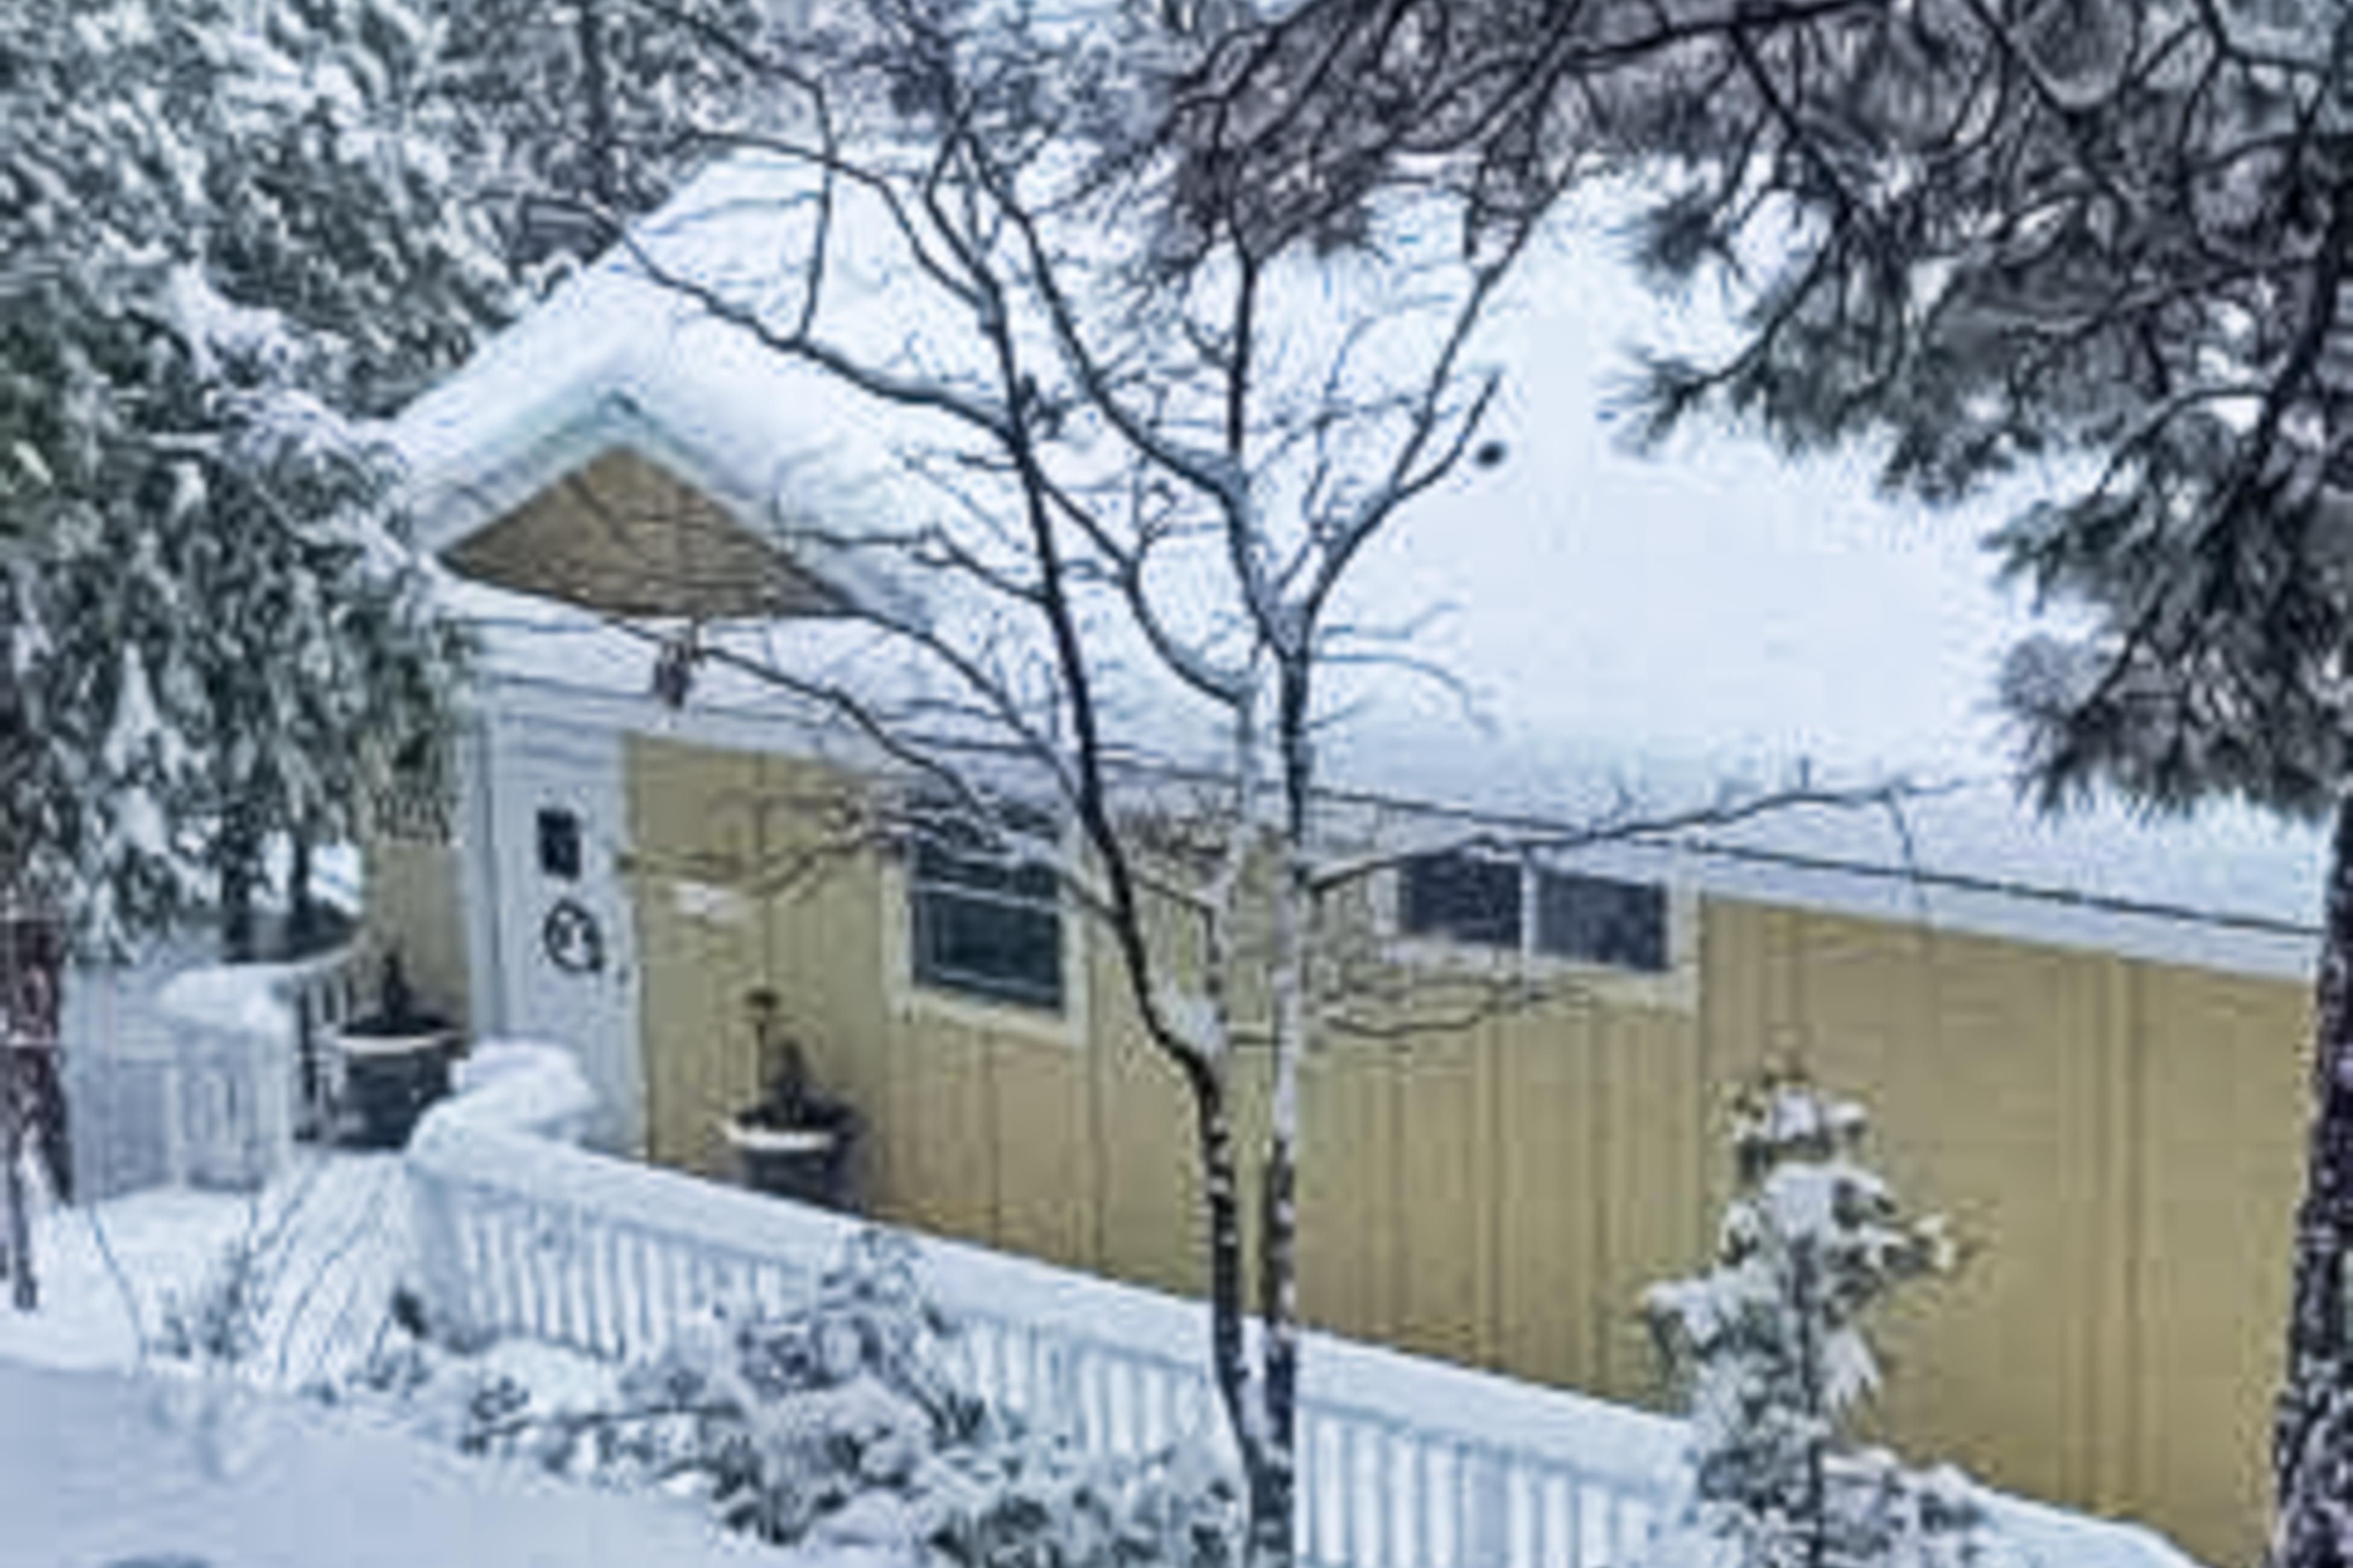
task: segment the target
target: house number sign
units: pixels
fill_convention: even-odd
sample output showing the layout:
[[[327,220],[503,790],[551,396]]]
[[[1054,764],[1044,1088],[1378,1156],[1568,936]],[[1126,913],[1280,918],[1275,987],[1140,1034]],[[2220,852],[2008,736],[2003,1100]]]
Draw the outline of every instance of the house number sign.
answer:
[[[592,974],[601,972],[605,960],[603,936],[594,915],[576,900],[567,897],[557,900],[548,910],[542,927],[543,948],[549,961],[561,972],[572,974]]]

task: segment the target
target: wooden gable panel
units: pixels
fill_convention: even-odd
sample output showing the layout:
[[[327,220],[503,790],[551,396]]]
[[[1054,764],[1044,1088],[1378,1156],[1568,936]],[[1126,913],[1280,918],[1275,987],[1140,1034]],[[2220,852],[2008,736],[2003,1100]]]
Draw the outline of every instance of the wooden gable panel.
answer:
[[[844,607],[831,590],[798,568],[778,545],[762,537],[691,485],[632,449],[617,446],[606,450],[443,553],[454,572],[491,585],[551,598],[608,615],[712,620],[839,615]]]

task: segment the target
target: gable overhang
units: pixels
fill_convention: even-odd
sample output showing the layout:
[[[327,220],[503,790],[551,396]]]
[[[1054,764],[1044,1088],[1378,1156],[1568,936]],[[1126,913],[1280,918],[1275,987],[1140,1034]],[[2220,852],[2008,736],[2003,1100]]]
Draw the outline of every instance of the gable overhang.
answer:
[[[617,617],[723,622],[866,615],[903,626],[918,622],[917,605],[902,587],[813,526],[795,526],[776,495],[768,495],[625,388],[608,386],[566,396],[499,429],[466,432],[430,466],[411,468],[405,505],[417,545],[462,577]]]

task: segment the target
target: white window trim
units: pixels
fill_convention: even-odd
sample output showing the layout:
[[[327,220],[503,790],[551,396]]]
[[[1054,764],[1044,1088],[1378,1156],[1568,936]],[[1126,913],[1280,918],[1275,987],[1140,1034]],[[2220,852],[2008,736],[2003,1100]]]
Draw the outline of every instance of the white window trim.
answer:
[[[915,977],[913,944],[913,888],[911,856],[882,857],[882,986],[892,1017],[910,1025],[944,1024],[994,1033],[1022,1036],[1078,1048],[1087,1042],[1091,1015],[1088,979],[1091,967],[1084,914],[1064,888],[1060,894],[1061,981],[1061,1003],[1055,1010],[922,984]]]
[[[1697,1009],[1701,914],[1697,890],[1683,884],[1573,867],[1556,868],[1565,871],[1665,888],[1667,967],[1653,973],[1550,953],[1535,947],[1537,918],[1535,868],[1523,861],[1520,868],[1520,944],[1513,950],[1432,935],[1406,933],[1403,922],[1403,867],[1386,868],[1374,879],[1374,900],[1383,960],[1408,970],[1525,976],[1544,988],[1581,993],[1608,1003],[1692,1012]]]

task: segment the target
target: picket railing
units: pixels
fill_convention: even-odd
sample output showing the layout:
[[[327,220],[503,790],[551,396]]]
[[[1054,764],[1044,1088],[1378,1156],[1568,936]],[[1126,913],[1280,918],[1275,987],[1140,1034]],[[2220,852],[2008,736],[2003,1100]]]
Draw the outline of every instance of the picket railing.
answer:
[[[1685,1432],[1676,1420],[1312,1332],[1303,1343],[1296,1534],[1300,1561],[1313,1568],[1611,1568],[1630,1563],[1681,1480]],[[524,1334],[608,1358],[645,1354],[712,1308],[782,1310],[801,1302],[860,1221],[438,1112],[428,1117],[407,1150],[416,1258],[436,1324],[461,1339]],[[921,1248],[927,1282],[963,1326],[957,1352],[979,1393],[1096,1452],[1134,1454],[1193,1434],[1232,1456],[1203,1367],[1208,1320],[1202,1305],[928,1236]],[[2193,1568],[2152,1533],[1989,1496],[1997,1519],[2053,1568]]]
[[[608,1358],[644,1354],[712,1307],[784,1309],[803,1301],[859,1222],[813,1208],[502,1130],[429,1117],[407,1150],[416,1258],[436,1325],[462,1340],[520,1333]],[[1678,1425],[1654,1416],[1312,1333],[1303,1358],[1298,1530],[1302,1561],[1320,1568],[1600,1568],[1625,1562],[1673,1481],[1682,1441]],[[1100,1453],[1145,1452],[1190,1435],[1231,1453],[1203,1367],[1206,1309],[1193,1303],[927,1237],[923,1248],[926,1276],[962,1327],[956,1349],[978,1393]]]
[[[171,1179],[198,1185],[253,1189],[265,1185],[287,1168],[293,1142],[324,1109],[326,1088],[317,1068],[324,1030],[351,1013],[362,949],[356,941],[304,961],[279,963],[207,963],[181,970],[155,988],[151,1027],[163,1044],[158,1065]]]

